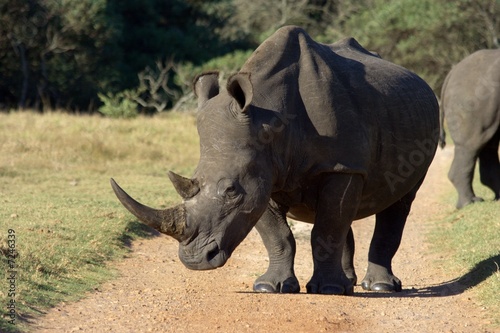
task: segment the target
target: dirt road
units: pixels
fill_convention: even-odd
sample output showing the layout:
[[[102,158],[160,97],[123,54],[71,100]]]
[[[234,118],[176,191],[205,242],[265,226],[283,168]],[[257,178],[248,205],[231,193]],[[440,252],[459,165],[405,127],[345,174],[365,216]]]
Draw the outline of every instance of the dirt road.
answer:
[[[453,208],[439,204],[439,196],[451,186],[445,176],[453,153],[448,149],[438,152],[424,184],[418,195],[409,218],[401,246],[393,265],[394,271],[403,282],[403,292],[383,294],[366,293],[357,285],[353,297],[310,295],[305,293],[305,285],[313,272],[309,239],[310,226],[297,221],[293,227],[297,242],[296,274],[301,284],[302,292],[296,295],[274,295],[252,293],[252,282],[267,269],[267,254],[257,232],[253,231],[235,252],[225,267],[212,271],[190,271],[181,264],[177,256],[177,243],[172,239],[162,236],[136,241],[132,246],[133,251],[130,257],[116,264],[121,277],[104,285],[81,301],[71,304],[61,304],[36,321],[32,332],[286,332],[449,332],[487,332],[488,313],[473,301],[469,292],[454,280],[460,277],[435,263],[436,255],[429,255],[425,237],[429,225],[428,220],[450,212]],[[353,227],[357,244],[356,263],[358,278],[362,279],[366,268],[367,250],[373,227],[373,218],[354,222]]]

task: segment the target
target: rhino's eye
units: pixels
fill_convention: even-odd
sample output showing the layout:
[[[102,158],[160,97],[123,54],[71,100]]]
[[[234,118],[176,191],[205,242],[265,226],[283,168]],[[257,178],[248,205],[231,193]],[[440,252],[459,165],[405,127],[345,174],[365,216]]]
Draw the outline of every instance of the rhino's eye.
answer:
[[[236,181],[229,179],[221,179],[218,184],[218,188],[217,191],[219,196],[225,197],[232,198],[238,195],[238,186]]]
[[[236,195],[236,188],[233,184],[232,186],[230,186],[225,190],[225,194],[230,197]]]

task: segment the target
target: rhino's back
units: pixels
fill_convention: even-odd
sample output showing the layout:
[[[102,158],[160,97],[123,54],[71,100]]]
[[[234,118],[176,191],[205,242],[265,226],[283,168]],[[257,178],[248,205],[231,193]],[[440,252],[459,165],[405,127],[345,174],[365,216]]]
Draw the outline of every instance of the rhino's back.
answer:
[[[450,133],[455,144],[474,147],[488,140],[487,138],[492,136],[500,124],[500,50],[495,50],[479,50],[465,58],[452,68],[445,80],[441,94],[442,105]]]
[[[438,139],[439,121],[439,108],[434,92],[422,79],[409,70],[379,58],[363,49],[357,42],[347,39],[331,45],[332,50],[343,58],[340,67],[335,71],[345,73],[344,83],[349,97],[342,105],[354,110],[359,127],[344,125],[343,138],[340,142],[351,140],[360,142],[359,149],[354,153],[359,157],[356,162],[361,163],[367,172],[367,180],[364,193],[364,200],[360,210],[360,217],[369,215],[389,205],[406,193],[424,176],[434,156]],[[351,145],[341,153],[348,157],[353,151]],[[352,134],[360,129],[358,136]],[[342,112],[339,106],[338,113]]]
[[[424,175],[434,155],[438,132],[438,106],[434,94],[425,82],[412,72],[382,59],[361,47],[354,39],[349,38],[330,45],[314,42],[301,28],[287,27],[281,29],[259,47],[242,69],[253,74],[255,105],[263,109],[291,113],[296,116],[290,124],[290,130],[301,132],[296,135],[302,138],[295,151],[303,155],[299,182],[307,182],[318,174],[326,172],[345,172],[362,174],[366,181],[364,195],[367,215],[373,214],[373,208],[385,208],[410,190]],[[401,159],[410,160],[409,171],[401,169]],[[416,142],[429,145],[429,151],[420,152]]]

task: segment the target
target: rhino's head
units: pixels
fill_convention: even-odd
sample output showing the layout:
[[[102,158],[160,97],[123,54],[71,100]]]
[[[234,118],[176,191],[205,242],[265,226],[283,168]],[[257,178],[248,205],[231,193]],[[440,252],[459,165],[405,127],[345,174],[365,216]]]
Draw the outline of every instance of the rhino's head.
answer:
[[[122,204],[142,222],[180,241],[179,256],[182,262],[190,269],[211,269],[223,266],[236,247],[247,235],[266,209],[271,194],[272,174],[266,154],[252,146],[252,137],[256,132],[249,113],[252,90],[249,75],[237,74],[228,80],[227,90],[219,93],[218,76],[213,72],[197,78],[195,82],[195,91],[198,98],[198,131],[200,138],[200,161],[193,177],[189,179],[170,172],[169,177],[178,193],[183,197],[183,203],[170,209],[158,210],[144,206],[130,197],[112,180],[111,184]]]

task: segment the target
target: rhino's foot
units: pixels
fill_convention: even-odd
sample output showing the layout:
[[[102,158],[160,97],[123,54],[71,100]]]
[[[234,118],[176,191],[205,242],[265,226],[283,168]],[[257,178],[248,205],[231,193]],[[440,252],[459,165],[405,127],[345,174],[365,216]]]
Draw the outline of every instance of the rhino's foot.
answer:
[[[323,285],[319,286],[315,284],[308,283],[306,287],[307,289],[307,293],[315,294],[334,295],[352,295],[353,293],[353,285],[345,287],[342,285]]]
[[[289,276],[285,278],[280,278],[279,276],[266,273],[262,276],[258,278],[255,282],[252,289],[256,292],[277,293],[300,293],[300,286],[298,281],[295,276]]]
[[[347,277],[353,286],[355,286],[357,283],[357,276],[354,271],[355,270],[344,270],[345,273]]]
[[[364,290],[380,292],[398,292],[402,291],[402,287],[400,282],[396,282],[395,279],[392,283],[388,283],[384,281],[382,282],[375,282],[371,283],[368,281],[364,281],[360,284]]]
[[[379,267],[382,269],[372,270],[369,269],[366,275],[361,283],[361,285],[364,290],[380,292],[398,292],[402,291],[402,286],[401,282],[397,277],[392,274],[388,273],[385,268]]]
[[[459,199],[456,206],[457,209],[460,209],[470,204],[472,204],[478,202],[483,202],[484,200],[483,198],[474,196],[470,199],[466,200],[464,199]]]
[[[351,281],[351,279],[342,279],[342,281],[335,282],[331,279],[327,281],[326,279],[317,278],[313,277],[306,286],[307,293],[317,294],[340,295],[352,295],[354,291],[354,286]]]

